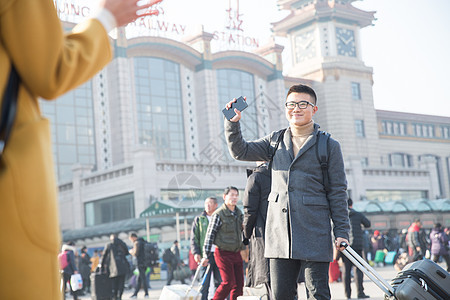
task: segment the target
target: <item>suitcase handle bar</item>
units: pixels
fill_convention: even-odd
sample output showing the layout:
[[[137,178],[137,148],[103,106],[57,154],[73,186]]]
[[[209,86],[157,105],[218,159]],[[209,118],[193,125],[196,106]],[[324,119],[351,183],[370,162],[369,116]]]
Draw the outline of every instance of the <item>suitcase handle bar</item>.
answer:
[[[365,274],[381,289],[389,296],[394,296],[394,290],[392,286],[383,278],[357,253],[345,242],[341,242],[340,247],[346,248],[342,252],[353,264]]]
[[[190,286],[188,288],[185,294],[185,296],[187,296],[193,287],[200,273],[201,266],[199,265],[192,280],[192,282]],[[205,275],[200,286],[200,288],[202,287],[205,281],[207,273],[208,273],[210,268],[210,264],[209,264],[205,272]]]
[[[203,286],[206,280],[206,278],[211,266],[211,264],[208,264],[207,269],[205,271],[204,276],[201,283],[200,287]],[[200,266],[197,268],[200,269]]]

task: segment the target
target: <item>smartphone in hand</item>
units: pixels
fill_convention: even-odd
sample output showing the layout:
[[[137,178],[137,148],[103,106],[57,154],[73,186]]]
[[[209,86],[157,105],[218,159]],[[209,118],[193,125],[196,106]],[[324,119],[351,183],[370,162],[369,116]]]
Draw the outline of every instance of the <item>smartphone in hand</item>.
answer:
[[[236,99],[236,102],[233,102],[231,107],[230,109],[224,108],[222,111],[225,116],[228,120],[231,120],[236,114],[234,111],[235,108],[240,111],[242,112],[244,109],[248,107],[248,105],[242,96]]]

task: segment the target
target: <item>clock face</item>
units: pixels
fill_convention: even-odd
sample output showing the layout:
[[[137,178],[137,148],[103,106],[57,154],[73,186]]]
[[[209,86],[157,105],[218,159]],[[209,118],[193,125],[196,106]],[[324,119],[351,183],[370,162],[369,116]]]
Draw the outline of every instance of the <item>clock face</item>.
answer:
[[[303,61],[307,59],[313,58],[316,54],[315,40],[313,30],[296,35],[294,38],[295,44],[295,51],[296,61],[299,62]]]
[[[339,56],[340,55],[351,57],[356,57],[355,39],[354,32],[354,31],[349,29],[336,27],[337,50]]]

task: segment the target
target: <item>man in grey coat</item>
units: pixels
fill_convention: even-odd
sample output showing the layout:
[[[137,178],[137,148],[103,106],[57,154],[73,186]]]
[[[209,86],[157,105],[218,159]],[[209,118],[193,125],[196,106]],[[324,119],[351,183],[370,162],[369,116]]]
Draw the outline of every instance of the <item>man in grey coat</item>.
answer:
[[[274,298],[278,300],[294,299],[296,292],[296,282],[299,271],[303,267],[305,271],[305,284],[308,299],[331,299],[328,281],[328,269],[333,257],[332,229],[334,235],[336,248],[343,250],[339,246],[341,242],[348,242],[350,228],[347,204],[347,184],[342,153],[339,143],[331,137],[328,142],[328,191],[325,190],[323,174],[316,153],[316,145],[319,126],[311,119],[317,111],[317,97],[313,89],[308,86],[300,84],[291,87],[288,92],[285,105],[285,113],[289,125],[272,158],[272,175],[271,192],[268,198],[269,203],[266,222],[265,239],[265,257],[270,259],[270,279]],[[252,161],[270,161],[274,148],[271,142],[277,131],[255,141],[248,142],[243,139],[240,128],[241,111],[235,110],[236,115],[229,121],[225,119],[225,135],[231,156],[237,160]],[[234,99],[225,106],[230,109]]]

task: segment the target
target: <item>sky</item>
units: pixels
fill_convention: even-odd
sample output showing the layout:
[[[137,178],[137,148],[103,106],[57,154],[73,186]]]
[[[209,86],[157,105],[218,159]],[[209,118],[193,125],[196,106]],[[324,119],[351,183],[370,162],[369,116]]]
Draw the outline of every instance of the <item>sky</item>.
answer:
[[[363,60],[367,66],[373,67],[374,77],[374,104],[376,109],[397,111],[444,116],[450,117],[450,0],[363,0],[352,3],[356,7],[370,11],[376,11],[374,25],[361,29],[362,51]],[[203,23],[206,31],[224,28],[226,15],[225,10],[229,5],[229,1],[193,0],[189,1],[173,0],[164,0],[163,5],[167,15],[184,24]],[[278,20],[286,14],[277,9],[276,0],[239,0],[239,10],[242,15],[243,25],[246,34],[260,37],[261,42],[271,36],[270,23]],[[232,6],[236,6],[236,0],[232,0]]]
[[[374,104],[377,109],[391,110],[450,117],[450,0],[431,0],[427,1],[415,0],[364,0],[355,2],[354,6],[365,10],[376,11],[374,25],[361,30],[362,48],[363,59],[367,65],[374,68]]]

